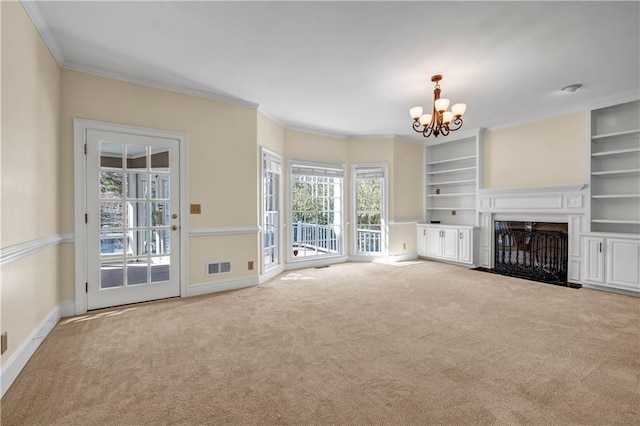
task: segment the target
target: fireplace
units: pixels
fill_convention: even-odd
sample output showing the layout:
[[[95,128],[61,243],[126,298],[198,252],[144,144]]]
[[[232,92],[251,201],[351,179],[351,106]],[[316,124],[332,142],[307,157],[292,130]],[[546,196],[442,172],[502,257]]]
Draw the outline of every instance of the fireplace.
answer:
[[[503,221],[494,221],[494,272],[505,275],[514,276],[559,285],[567,286],[568,254],[568,223]]]

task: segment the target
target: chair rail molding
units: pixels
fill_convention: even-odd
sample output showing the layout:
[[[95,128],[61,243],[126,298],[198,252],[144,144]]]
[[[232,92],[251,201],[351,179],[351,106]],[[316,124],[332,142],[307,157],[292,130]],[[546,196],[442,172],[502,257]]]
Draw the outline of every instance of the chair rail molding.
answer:
[[[74,237],[73,233],[68,233],[66,234],[55,234],[5,247],[0,249],[0,266],[2,266],[21,259],[53,246],[64,243],[74,243]]]

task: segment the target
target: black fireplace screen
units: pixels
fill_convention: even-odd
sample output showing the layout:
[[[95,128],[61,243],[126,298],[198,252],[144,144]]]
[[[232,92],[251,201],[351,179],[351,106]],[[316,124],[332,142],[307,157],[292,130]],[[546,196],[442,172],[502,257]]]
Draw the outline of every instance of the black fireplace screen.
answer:
[[[554,284],[567,285],[568,251],[568,243],[567,224],[551,223],[500,221],[495,221],[495,254],[494,271],[506,275],[521,277]]]

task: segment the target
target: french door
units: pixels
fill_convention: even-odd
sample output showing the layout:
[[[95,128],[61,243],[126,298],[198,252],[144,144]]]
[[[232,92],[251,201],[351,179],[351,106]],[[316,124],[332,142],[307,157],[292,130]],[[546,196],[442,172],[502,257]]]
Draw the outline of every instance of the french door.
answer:
[[[146,136],[121,132],[86,129],[86,140],[86,202],[87,214],[86,218],[87,282],[87,309],[93,309],[171,297],[180,295],[180,274],[179,141],[175,139]]]

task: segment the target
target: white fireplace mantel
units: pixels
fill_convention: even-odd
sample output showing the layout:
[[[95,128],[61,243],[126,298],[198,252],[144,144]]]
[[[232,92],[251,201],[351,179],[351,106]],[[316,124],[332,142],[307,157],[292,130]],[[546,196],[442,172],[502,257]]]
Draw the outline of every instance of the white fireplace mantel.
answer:
[[[581,215],[586,214],[586,184],[572,184],[570,185],[560,185],[533,187],[513,188],[479,189],[478,194],[478,213],[519,213],[535,215],[544,213],[549,214]]]
[[[584,227],[587,222],[588,200],[587,184],[571,184],[534,187],[483,189],[478,190],[477,203],[480,231],[480,267],[493,268],[494,244],[494,220],[502,220],[563,222],[568,224],[569,244],[569,280],[577,283],[580,279],[581,254],[580,249],[580,234],[584,231]]]

